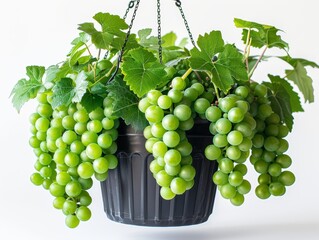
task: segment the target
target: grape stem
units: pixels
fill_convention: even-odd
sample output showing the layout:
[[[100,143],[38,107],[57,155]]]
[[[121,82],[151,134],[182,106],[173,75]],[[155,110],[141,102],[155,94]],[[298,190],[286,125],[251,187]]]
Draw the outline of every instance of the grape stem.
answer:
[[[191,68],[189,68],[184,74],[182,77],[183,81],[184,80],[192,73],[193,69]]]
[[[251,29],[249,29],[247,36],[245,49],[244,52],[244,59],[246,66],[247,71],[249,71],[249,64],[248,59],[249,61],[250,50],[252,39],[253,38],[250,38]]]
[[[258,65],[261,61],[264,56],[266,51],[267,51],[268,47],[269,46],[265,46],[265,47],[262,53],[253,67],[249,73],[248,78],[249,79],[251,78]]]
[[[215,91],[218,102],[220,98],[220,97],[218,89],[216,85],[215,84],[214,82],[213,84]]]

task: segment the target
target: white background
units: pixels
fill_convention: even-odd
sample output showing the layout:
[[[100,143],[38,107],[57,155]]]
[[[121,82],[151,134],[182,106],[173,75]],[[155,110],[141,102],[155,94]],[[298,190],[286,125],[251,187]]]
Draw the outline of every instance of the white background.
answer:
[[[197,226],[174,228],[147,228],[118,224],[107,219],[103,211],[100,189],[97,183],[91,191],[94,201],[91,208],[94,215],[89,222],[83,223],[74,231],[65,227],[63,214],[52,207],[52,197],[41,188],[34,187],[29,181],[29,177],[33,170],[34,157],[31,149],[28,145],[29,131],[28,117],[34,110],[34,103],[28,103],[19,114],[13,109],[9,97],[10,92],[16,81],[25,76],[25,65],[39,65],[48,66],[62,61],[70,47],[70,42],[77,34],[77,24],[89,21],[96,12],[103,11],[123,15],[128,2],[127,0],[84,0],[70,1],[56,0],[52,1],[34,0],[0,0],[0,11],[0,115],[0,162],[0,240],[20,239],[45,240],[68,239],[90,239],[94,240],[111,239],[181,239],[185,240],[200,239],[287,239],[291,240],[304,239],[310,240],[319,239],[319,196],[318,177],[319,161],[318,157],[319,85],[319,70],[308,69],[314,80],[316,103],[304,106],[306,112],[296,114],[294,130],[289,136],[290,148],[289,153],[295,162],[291,168],[295,173],[297,178],[296,184],[288,190],[285,196],[280,198],[272,198],[266,201],[259,200],[251,193],[242,207],[234,207],[217,193],[214,211],[208,222]],[[288,0],[273,0],[261,1],[251,0],[233,1],[229,0],[217,1],[204,0],[188,1],[184,0],[183,6],[194,36],[216,29],[222,30],[225,39],[229,42],[234,42],[240,46],[240,31],[232,27],[234,17],[270,24],[284,30],[283,37],[290,44],[291,54],[295,57],[302,57],[319,62],[319,36],[318,29],[319,17],[318,13],[319,5],[317,0],[292,1]],[[163,32],[174,31],[181,36],[187,35],[177,9],[172,0],[162,0]],[[155,0],[142,0],[133,31],[142,28],[149,27],[156,28],[156,15]],[[267,71],[276,74],[283,73],[280,62],[263,64],[257,73],[258,80],[264,80]]]

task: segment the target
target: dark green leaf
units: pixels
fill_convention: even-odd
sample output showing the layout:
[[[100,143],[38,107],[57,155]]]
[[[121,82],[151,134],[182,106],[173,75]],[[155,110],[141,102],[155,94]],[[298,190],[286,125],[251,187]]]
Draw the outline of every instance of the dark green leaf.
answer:
[[[247,81],[248,79],[246,68],[243,62],[243,56],[234,46],[229,44],[225,45],[221,35],[221,31],[212,31],[212,32],[203,36],[199,36],[198,41],[198,45],[200,49],[194,48],[191,50],[190,65],[194,70],[201,71],[205,71],[212,76],[212,81],[218,88],[224,92],[228,91],[234,83],[234,79],[241,81]],[[217,57],[217,61],[214,61],[213,57]]]
[[[86,92],[82,98],[81,103],[81,105],[89,112],[90,112],[94,110],[100,106],[102,106],[104,98],[98,95],[92,94],[88,92]]]
[[[12,101],[13,105],[17,110],[19,112],[24,104],[29,100],[35,97],[43,85],[42,84],[42,80],[45,70],[45,68],[41,66],[28,66],[26,69],[26,73],[29,78],[28,80],[26,79],[20,79],[14,87],[10,95],[10,98],[12,95]]]
[[[94,84],[94,87],[93,85],[91,89],[90,89],[92,94],[96,94],[101,95],[106,94],[107,89],[105,84],[103,84],[99,82],[100,83]]]
[[[129,51],[128,55],[123,59],[123,63],[121,67],[124,77],[125,82],[129,85],[130,89],[139,97],[141,97],[149,91],[149,90],[154,89],[159,85],[165,80],[166,73],[164,69],[165,66],[159,63],[158,61],[152,53],[142,48],[137,48],[139,49],[134,49]]]
[[[51,104],[53,108],[55,108],[61,106],[67,106],[71,103],[73,98],[75,95],[75,91],[73,83],[73,80],[69,78],[62,78],[61,80],[56,83],[52,90],[53,92],[52,98],[52,102]]]
[[[276,47],[282,49],[286,49],[288,48],[288,44],[284,41],[282,40],[280,35],[277,34],[280,30],[272,26],[264,24],[261,24],[236,18],[235,17],[234,22],[236,27],[239,28],[243,28],[243,35],[242,40],[246,43],[249,32],[252,41],[251,46],[259,48],[266,46],[269,48]]]
[[[136,95],[131,92],[129,88],[121,78],[117,78],[107,85],[107,90],[109,91],[109,95],[113,100],[113,112],[116,116],[120,117],[124,120],[127,125],[132,125],[133,128],[137,130],[143,130],[147,126],[147,122],[145,117],[143,113],[139,111],[138,106],[139,99]]]
[[[122,31],[128,28],[128,27],[124,20],[118,16],[107,13],[98,13],[93,17],[100,25],[101,31],[96,29],[93,23],[84,23],[79,25],[79,30],[83,31],[91,36],[92,43],[99,49],[104,49],[111,50],[112,48],[121,49],[118,47],[123,45],[126,34]]]
[[[273,87],[272,89],[277,92],[280,91],[284,91],[284,89],[289,96],[289,100],[291,108],[292,113],[295,112],[303,112],[304,110],[301,104],[300,99],[297,93],[294,91],[292,86],[284,79],[278,76],[276,76],[268,75],[268,76],[272,83]]]
[[[308,76],[306,68],[304,67],[302,63],[297,61],[295,65],[293,70],[286,70],[286,72],[287,78],[295,83],[303,95],[305,100],[305,102],[309,102],[310,103],[314,102],[314,90],[312,82],[312,79]]]
[[[78,103],[79,102],[80,102],[85,93],[86,93],[88,84],[86,72],[82,71],[77,75],[75,82],[76,85],[74,89],[75,94],[73,98],[72,97],[72,102]]]
[[[312,61],[306,60],[308,59],[297,58],[293,58],[289,56],[281,56],[283,57],[278,57],[281,59],[285,61],[289,64],[294,67],[296,66],[298,62],[302,64],[305,67],[309,66],[315,68],[319,68],[319,65],[316,63]]]
[[[274,112],[278,114],[280,117],[281,121],[282,121],[286,124],[290,131],[292,130],[293,124],[293,118],[290,101],[290,97],[286,90],[285,91],[284,87],[279,84],[275,83],[271,83],[267,82],[268,83],[264,83],[270,90],[269,99],[271,102],[271,106]]]

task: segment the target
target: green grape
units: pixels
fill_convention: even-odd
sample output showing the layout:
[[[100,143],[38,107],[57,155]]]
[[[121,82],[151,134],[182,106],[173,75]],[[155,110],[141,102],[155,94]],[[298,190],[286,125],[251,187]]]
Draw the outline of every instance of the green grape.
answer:
[[[87,123],[89,120],[89,116],[86,110],[84,109],[80,109],[76,111],[73,115],[74,120],[79,123]]]
[[[44,180],[44,178],[40,175],[42,174],[37,173],[33,173],[30,177],[31,182],[35,185],[38,186],[42,185]]]
[[[61,210],[62,210],[64,204],[66,200],[64,197],[56,197],[53,202],[54,209],[55,208]]]
[[[224,184],[228,183],[228,174],[225,173],[221,171],[216,171],[213,175],[212,179],[215,184],[218,185],[226,185]]]
[[[160,192],[161,197],[166,200],[172,200],[176,195],[177,194],[173,193],[171,189],[169,188],[171,187],[161,187]]]
[[[150,90],[147,94],[147,98],[149,102],[149,103],[153,104],[157,104],[158,98],[163,94],[160,91],[156,90]]]
[[[81,154],[81,153],[85,148],[85,147],[81,141],[77,140],[76,140],[72,142],[70,146],[70,151],[73,152],[77,154]]]
[[[59,172],[56,177],[56,181],[59,185],[64,186],[70,182],[71,180],[71,176],[66,172]]]
[[[92,214],[91,213],[90,209],[88,207],[84,206],[80,206],[76,211],[76,216],[79,220],[84,221],[88,221],[91,217]]]
[[[151,127],[151,132],[152,136],[156,137],[157,138],[162,138],[164,134],[166,131],[163,126],[161,122],[160,122],[153,124]]]
[[[227,139],[228,143],[234,146],[237,146],[241,144],[243,140],[243,136],[241,132],[237,130],[232,130],[234,131],[229,132],[227,136]]]
[[[256,187],[255,192],[256,196],[261,199],[268,199],[271,195],[270,190],[269,192],[269,188],[267,184],[261,184]]]
[[[88,162],[84,162],[80,164],[79,165],[77,169],[78,174],[81,178],[86,179],[91,178],[94,174],[94,169],[92,163]]]
[[[146,127],[145,127],[143,131],[143,136],[147,139],[153,138],[154,136],[152,134],[151,130],[151,126],[150,125]]]
[[[111,147],[112,143],[113,143],[113,139],[112,139],[111,135],[107,134],[108,133],[103,133],[98,136],[97,143],[101,148],[106,149],[110,147]]]
[[[256,171],[257,172],[261,174],[266,173],[268,171],[269,163],[266,162],[262,160],[259,160],[255,162],[254,167]]]
[[[194,110],[199,114],[205,114],[207,109],[210,107],[210,103],[207,99],[203,98],[198,98],[194,103]]]
[[[196,174],[196,171],[194,167],[190,165],[186,165],[182,166],[179,172],[179,176],[185,180],[186,181],[190,181],[194,179]]]
[[[184,98],[192,102],[196,100],[197,99],[199,95],[197,90],[191,87],[190,87],[186,89],[185,88],[184,94]]]
[[[102,123],[101,121],[103,129],[108,130],[110,130],[114,128],[115,127],[115,123],[114,120],[106,117],[104,119],[103,117]]]
[[[204,152],[207,159],[210,160],[216,160],[220,157],[222,152],[221,152],[220,148],[219,148],[212,144],[213,145],[209,145],[206,147]]]
[[[233,205],[237,206],[241,206],[244,202],[244,200],[245,200],[243,195],[239,193],[235,193],[237,194],[232,198],[230,200]]]
[[[80,195],[78,197],[80,205],[84,206],[88,206],[92,203],[92,199],[88,192],[86,191],[82,191]]]
[[[93,161],[93,168],[96,173],[102,174],[108,171],[109,167],[109,163],[107,159],[108,158],[102,157],[99,158]]]
[[[234,107],[230,109],[228,113],[228,117],[229,121],[231,121],[233,123],[238,123],[242,121],[243,121],[245,114],[243,110],[241,108],[237,107]]]
[[[93,160],[98,158],[101,157],[102,153],[102,149],[98,144],[94,143],[90,143],[86,148],[86,153],[89,158]]]
[[[248,97],[249,93],[249,88],[245,86],[238,86],[235,90],[235,94],[243,98],[244,98]]]
[[[172,88],[177,90],[181,90],[180,91],[185,89],[186,85],[186,83],[184,79],[180,77],[175,77],[171,82]]]
[[[227,174],[233,171],[234,167],[234,162],[228,158],[222,158],[219,162],[219,168],[221,172],[222,170],[222,172]]]
[[[53,182],[55,183],[50,184],[49,190],[51,195],[55,197],[63,197],[66,191],[65,190],[64,186],[57,184],[59,183]]]
[[[175,131],[168,131],[164,133],[163,137],[163,141],[167,147],[173,148],[177,146],[180,142],[180,138],[179,134]]]
[[[168,174],[167,174],[165,170],[163,170],[159,171],[156,175],[156,181],[159,186],[164,187],[169,187],[171,183],[171,182],[173,179],[173,177]]]
[[[276,163],[281,164],[279,165],[283,168],[287,168],[290,167],[292,163],[292,159],[287,155],[286,154],[282,154],[282,155],[277,156],[275,160]]]
[[[282,183],[278,182],[274,182],[269,185],[269,189],[270,193],[274,196],[281,196],[285,194],[286,190],[285,186]]]
[[[265,173],[261,174],[258,178],[258,183],[261,184],[267,184],[267,185],[271,183],[271,177],[268,173]]]
[[[70,130],[68,130],[64,132],[62,136],[62,138],[63,142],[64,142],[69,145],[76,140],[77,140],[77,135],[74,131]]]
[[[169,114],[165,116],[164,117],[162,120],[162,125],[165,130],[172,131],[176,130],[179,126],[179,122],[180,123],[178,119],[175,115],[171,114]]]
[[[228,183],[225,183],[227,184],[221,186],[220,191],[220,192],[222,196],[223,197],[227,199],[231,199],[235,197],[237,192],[236,188]]]
[[[72,152],[68,152],[68,154],[67,152],[64,158],[64,162],[67,166],[71,167],[75,167],[79,164],[80,160],[80,159],[78,155],[78,154]]]
[[[170,90],[169,90],[167,95],[170,97],[173,103],[178,103],[182,100],[183,96],[183,94],[180,90],[172,89]]]
[[[244,179],[242,182],[237,188],[238,193],[243,194],[243,195],[249,193],[251,190],[251,184],[249,183],[250,182]]]
[[[177,145],[175,149],[179,151],[180,152],[182,157],[184,157],[189,156],[192,152],[193,149],[191,144],[187,141],[189,140],[186,140],[182,141]]]
[[[80,183],[76,181],[72,181],[68,183],[65,187],[65,192],[68,196],[72,197],[76,197],[80,195],[82,191],[82,187]]]
[[[169,109],[172,105],[172,101],[170,97],[166,95],[163,95],[159,97],[157,101],[158,106],[162,109]]]
[[[75,215],[68,215],[65,220],[66,227],[67,225],[70,228],[76,228],[79,224],[80,221],[79,220]]]
[[[155,142],[152,148],[152,152],[154,157],[164,157],[164,156],[168,149],[166,144],[165,143],[161,141],[157,141],[156,144]]]
[[[208,121],[212,122],[216,123],[215,122],[221,118],[222,114],[221,110],[217,107],[215,106],[211,106],[207,108],[205,112],[205,116]]]
[[[186,185],[187,185],[185,180],[179,177],[175,177],[171,182],[170,185],[171,191],[177,195],[180,195],[185,193],[186,189]]]
[[[174,110],[174,114],[180,121],[184,121],[188,120],[191,116],[192,115],[192,111],[191,111],[190,107],[184,104],[179,104],[181,105],[176,106]]]
[[[180,164],[181,160],[181,156],[180,152],[174,149],[171,149],[167,151],[164,156],[164,160],[166,164],[173,166],[178,166],[176,165]]]
[[[164,113],[162,109],[160,107],[153,105],[146,109],[145,116],[147,120],[151,123],[156,123],[160,122],[163,118],[164,117]]]
[[[181,170],[181,166],[179,165],[173,166],[166,164],[165,163],[164,169],[168,175],[169,174],[170,176],[174,176],[173,177],[179,174]]]
[[[280,142],[277,137],[271,136],[269,136],[265,138],[264,143],[264,148],[268,151],[272,152],[276,151],[279,147],[280,146]]]
[[[45,104],[39,104],[37,107],[37,112],[41,117],[50,118],[52,116],[53,110],[50,104],[49,104],[43,103]]]
[[[63,205],[62,210],[65,215],[67,215],[74,214],[77,208],[77,203],[75,201],[71,200],[66,200]]]
[[[101,121],[97,120],[92,120],[87,123],[87,127],[88,131],[91,131],[97,133],[101,132],[103,128]]]
[[[163,166],[159,165],[158,161],[156,160],[158,159],[154,159],[150,164],[149,168],[150,170],[153,174],[157,174],[159,171],[163,170]]]
[[[220,118],[220,119],[216,121],[215,126],[216,131],[220,134],[227,134],[231,131],[232,127],[232,124],[228,119],[224,118]]]
[[[103,121],[101,120],[105,117],[103,108],[99,107],[97,107],[97,108],[89,113],[89,118],[92,120],[96,120]],[[107,109],[106,107],[105,109]]]
[[[62,124],[63,128],[68,129],[66,130],[70,130],[74,129],[75,123],[76,123],[72,116],[68,115],[66,117],[65,115],[62,119]]]
[[[235,161],[239,159],[241,157],[242,153],[240,149],[236,146],[229,146],[226,150],[226,156],[230,159]]]
[[[213,138],[213,143],[216,147],[221,148],[226,147],[228,145],[227,136],[223,134],[216,134]]]
[[[194,120],[191,116],[189,119],[185,121],[181,121],[179,125],[179,129],[185,131],[191,130],[193,127],[195,123],[194,124]]]
[[[41,117],[37,119],[35,123],[35,126],[38,131],[42,132],[46,132],[48,130],[50,123],[50,122],[47,118]]]
[[[239,171],[243,176],[247,174],[248,170],[246,165],[241,163],[237,164],[234,168],[233,171]]]
[[[93,182],[92,178],[90,178],[84,179],[80,177],[76,180],[81,184],[81,186],[83,190],[87,190],[91,188],[93,186]]]
[[[231,97],[227,97],[223,98],[220,98],[219,101],[218,106],[222,111],[226,113],[232,109],[234,106],[235,108],[236,103],[236,99]]]
[[[277,163],[271,163],[268,168],[268,173],[273,177],[277,177],[281,174],[282,170],[281,165]]]
[[[241,172],[237,171],[234,171],[230,173],[228,179],[229,183],[233,186],[236,187],[240,185],[243,181],[244,180],[243,178],[243,174]]]
[[[278,178],[278,181],[284,185],[285,186],[290,186],[294,184],[295,182],[295,177],[293,173],[289,171],[285,171],[281,173]]]

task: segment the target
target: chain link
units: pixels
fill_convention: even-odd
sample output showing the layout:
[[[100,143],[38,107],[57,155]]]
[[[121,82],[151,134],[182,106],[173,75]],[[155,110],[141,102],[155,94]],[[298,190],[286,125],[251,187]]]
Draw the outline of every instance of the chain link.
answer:
[[[196,46],[194,39],[192,34],[187,20],[185,14],[183,10],[181,1],[179,0],[174,0],[175,2],[175,4],[178,8],[180,12],[184,22],[184,24],[188,33],[190,39],[193,45]]]
[[[133,8],[135,4],[135,0],[131,0],[129,3],[125,13],[123,17],[124,21],[126,19],[128,14],[131,8],[132,9]]]
[[[128,43],[131,32],[131,30],[133,26],[134,21],[136,17],[137,11],[139,6],[140,0],[136,0],[136,4],[135,7],[128,30],[126,34],[126,37],[123,44],[118,57],[117,64],[116,68],[110,79],[109,78],[108,82],[112,81],[115,77],[120,67],[120,65],[122,58],[124,52],[127,44]],[[134,2],[135,1],[130,1],[128,10],[129,9],[134,7]],[[133,2],[133,6],[132,7],[132,2]]]
[[[159,60],[162,65],[162,44],[161,27],[161,9],[160,0],[157,0],[157,15],[158,31],[158,50]]]

